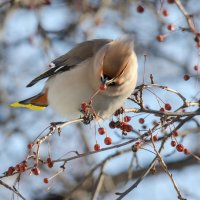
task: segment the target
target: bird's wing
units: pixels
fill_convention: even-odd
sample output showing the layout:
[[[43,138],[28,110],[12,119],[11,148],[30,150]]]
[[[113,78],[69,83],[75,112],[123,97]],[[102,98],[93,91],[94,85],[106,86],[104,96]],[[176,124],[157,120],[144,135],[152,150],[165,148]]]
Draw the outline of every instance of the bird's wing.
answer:
[[[51,68],[31,81],[27,86],[27,87],[31,87],[32,86],[42,79],[50,77],[60,72],[67,71],[75,67],[80,63],[85,60],[95,55],[96,52],[103,46],[112,41],[113,40],[103,39],[97,39],[93,40],[87,41],[77,44],[75,47],[65,54],[52,61],[51,66]]]

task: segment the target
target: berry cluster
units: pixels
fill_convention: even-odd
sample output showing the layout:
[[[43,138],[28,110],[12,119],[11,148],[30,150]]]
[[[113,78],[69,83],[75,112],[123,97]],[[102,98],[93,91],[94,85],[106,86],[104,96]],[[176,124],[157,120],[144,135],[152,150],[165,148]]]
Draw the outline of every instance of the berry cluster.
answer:
[[[31,143],[27,145],[28,151],[29,149],[29,154],[26,159],[22,162],[18,164],[14,167],[13,166],[9,167],[7,171],[5,173],[6,176],[8,176],[12,175],[16,173],[20,173],[24,172],[28,170],[30,170],[30,174],[38,176],[39,174],[40,176],[40,170],[38,166],[40,161],[41,164],[47,164],[48,167],[51,168],[54,166],[54,161],[51,159],[50,154],[47,158],[46,161],[39,159],[38,155],[39,145],[38,143],[34,144]],[[28,162],[29,160],[33,160],[35,165],[28,167]],[[46,178],[44,178],[43,181],[44,183],[48,183],[50,179]],[[55,177],[58,173],[51,177],[51,178]],[[64,166],[61,171],[58,172],[64,171]],[[35,147],[36,147],[36,151],[32,148]]]
[[[121,108],[117,110],[114,114],[115,117],[117,117],[117,119],[115,122],[114,120],[110,121],[109,126],[112,129],[119,129],[121,130],[123,135],[127,135],[127,133],[132,131],[133,129],[133,128],[128,122],[132,121],[130,116],[125,116],[120,119],[120,115],[124,114],[124,110],[121,106]],[[104,139],[104,143],[105,145],[109,145],[112,144],[112,138],[108,136],[108,134],[105,129],[106,128],[100,127],[99,126],[98,131],[99,135],[106,135],[106,137]],[[94,144],[94,149],[95,151],[99,151],[101,149],[100,145],[96,142],[95,146]]]
[[[48,167],[51,168],[53,167],[54,163],[51,158],[52,157],[48,157],[46,161]]]
[[[7,176],[14,174],[15,173],[19,173],[24,172],[28,169],[28,165],[27,161],[24,161],[20,163],[15,166],[16,167],[10,166],[6,172],[5,171],[5,175],[9,175]]]
[[[177,142],[176,137],[178,136],[178,132],[177,131],[173,131],[172,133],[172,137],[175,139],[172,139],[170,144],[171,144],[172,147],[176,147],[176,150],[179,152],[185,152],[183,153],[187,155],[190,154],[190,151],[181,144]]]
[[[88,103],[84,102],[82,102],[81,105],[81,110],[83,113],[87,113],[89,111],[90,107],[90,105]]]
[[[115,117],[117,117],[117,121],[112,120],[111,122],[110,120],[109,127],[112,129],[119,129],[121,130],[123,135],[127,135],[127,133],[132,131],[133,129],[132,125],[128,124],[130,123],[127,123],[131,121],[131,117],[130,116],[126,116],[122,117],[122,118],[121,120],[119,115],[125,114],[124,113],[124,110],[122,106],[121,108],[117,110],[114,114]]]
[[[171,146],[174,147],[176,147],[176,150],[179,152],[185,152],[183,153],[187,155],[190,154],[190,151],[181,144],[178,144],[176,141],[172,140],[171,142]]]
[[[128,124],[127,121],[120,121],[119,118],[116,122],[112,120],[109,124],[109,126],[111,129],[115,129],[116,128],[122,130],[122,134],[125,135],[127,135],[127,133],[132,131],[133,129],[132,125]]]
[[[98,133],[101,135],[107,134],[106,135],[106,137],[104,139],[104,143],[105,145],[109,145],[112,144],[112,140],[108,135],[106,132],[105,128],[101,127],[98,129]],[[100,145],[96,142],[95,146],[94,144],[94,149],[95,151],[99,151],[101,149]]]

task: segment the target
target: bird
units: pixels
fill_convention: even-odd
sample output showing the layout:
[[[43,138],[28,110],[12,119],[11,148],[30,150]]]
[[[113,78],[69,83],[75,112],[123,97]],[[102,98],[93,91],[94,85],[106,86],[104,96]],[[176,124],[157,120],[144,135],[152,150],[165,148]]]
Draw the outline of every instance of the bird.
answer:
[[[92,116],[96,119],[106,119],[112,116],[115,111],[121,107],[134,90],[137,82],[137,70],[138,66],[136,54],[134,50],[134,44],[132,38],[127,37],[111,40],[112,39],[95,39],[82,42],[78,44],[68,52],[52,61],[49,65],[49,69],[31,81],[26,87],[31,87],[41,80],[43,79],[47,79],[41,92],[33,97],[11,104],[14,107],[23,107],[35,110],[41,110],[45,108],[49,105],[60,115],[72,120],[86,114]]]

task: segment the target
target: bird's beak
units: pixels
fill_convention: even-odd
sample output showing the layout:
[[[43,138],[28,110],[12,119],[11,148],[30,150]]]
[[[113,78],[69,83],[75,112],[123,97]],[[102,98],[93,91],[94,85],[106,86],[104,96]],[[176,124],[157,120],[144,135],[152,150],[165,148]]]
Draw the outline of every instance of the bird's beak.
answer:
[[[128,65],[128,62],[127,62],[122,66],[124,67],[120,67],[118,71],[116,72],[118,73],[111,73],[108,75],[107,76],[106,70],[103,69],[107,69],[106,68],[102,66],[102,70],[101,77],[102,84],[106,85],[110,85],[115,83],[120,84],[121,81],[120,80],[121,77],[123,76]]]

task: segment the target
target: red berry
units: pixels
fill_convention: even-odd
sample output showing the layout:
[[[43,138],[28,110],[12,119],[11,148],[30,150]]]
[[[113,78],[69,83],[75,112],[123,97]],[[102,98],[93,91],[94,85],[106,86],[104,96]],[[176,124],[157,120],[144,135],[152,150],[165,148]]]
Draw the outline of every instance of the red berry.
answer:
[[[190,79],[190,76],[187,74],[185,74],[183,78],[184,78],[185,82],[186,81]]]
[[[132,147],[132,151],[135,152],[137,152],[141,146],[141,143],[140,142],[136,142]]]
[[[107,87],[105,84],[100,86],[100,90],[104,91],[108,88]]]
[[[101,148],[99,144],[95,144],[94,146],[94,150],[97,151],[99,151]]]
[[[169,24],[167,27],[167,28],[169,31],[173,31],[174,29],[174,25],[173,24]]]
[[[174,137],[177,137],[178,136],[178,132],[177,131],[173,131],[173,133],[172,133]]]
[[[44,178],[43,181],[44,183],[48,184],[49,180],[48,178]]]
[[[126,131],[126,129],[127,123],[125,122],[121,122],[120,127],[120,128],[122,131]]]
[[[140,5],[138,5],[137,8],[137,12],[139,13],[143,13],[144,11],[144,7]]]
[[[144,118],[140,118],[139,121],[140,124],[144,124],[145,121]]]
[[[124,118],[124,122],[129,122],[131,119],[131,117],[129,116],[125,116]]]
[[[31,170],[34,175],[39,175],[40,173],[40,171],[38,167],[35,167]]]
[[[184,154],[188,155],[189,153],[190,155],[190,151],[186,148],[184,148]]]
[[[160,112],[164,112],[166,110],[164,108],[160,108]]]
[[[124,113],[124,108],[122,106],[121,108],[115,111],[114,115],[117,116]]]
[[[133,129],[133,127],[131,125],[127,124],[125,128],[126,133],[127,132],[131,132]]]
[[[158,140],[158,136],[156,135],[154,135],[153,138],[152,138],[154,142]]]
[[[176,147],[177,151],[179,152],[183,152],[184,148],[185,147],[181,144],[178,144]]]
[[[156,37],[157,41],[162,42],[163,42],[165,38],[164,35],[159,35]]]
[[[51,4],[50,0],[45,0],[44,3],[46,5],[50,5]]]
[[[140,146],[142,144],[140,142],[136,142],[135,145]]]
[[[106,132],[104,128],[102,128],[102,127],[98,129],[99,134],[102,135],[106,133],[104,132]]]
[[[20,169],[21,172],[25,172],[28,168],[26,166],[22,165]]]
[[[118,120],[115,124],[116,128],[121,128],[121,122],[119,121]]]
[[[175,0],[167,0],[169,4],[171,4],[175,2]]]
[[[106,137],[104,140],[104,142],[107,146],[108,145],[112,144],[112,139],[110,137]]]
[[[16,171],[19,172],[21,171],[21,167],[20,164],[17,164],[15,167]]]
[[[47,164],[49,168],[52,168],[54,164],[54,163],[50,157],[48,157],[47,160]]]
[[[53,162],[52,161],[52,160],[49,156],[47,159],[47,163]]]
[[[81,110],[84,112],[86,112],[87,107],[88,107],[87,103],[83,102],[82,104],[81,102]]]
[[[12,165],[10,168],[9,166],[7,173],[5,174],[9,175],[12,175],[15,170],[15,169]]]
[[[164,17],[165,15],[165,17],[169,16],[169,13],[167,9],[163,9],[162,13]]]
[[[174,147],[176,146],[176,141],[172,140],[171,142],[171,146]]]
[[[167,110],[171,110],[172,108],[170,104],[168,103],[165,104],[165,109]]]
[[[109,127],[112,129],[114,129],[116,126],[115,122],[113,121],[112,120],[109,124]]]
[[[163,9],[162,13],[165,17],[169,16],[169,13],[167,9]]]
[[[198,71],[199,70],[199,66],[197,65],[195,65],[194,68],[195,71]]]
[[[32,150],[33,144],[31,144],[31,143],[27,145],[27,148],[30,150]]]
[[[52,168],[54,164],[54,162],[52,160],[51,162],[47,162],[49,163],[47,164],[49,168]]]

